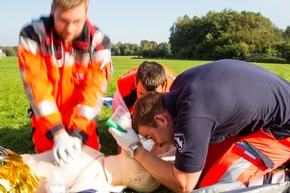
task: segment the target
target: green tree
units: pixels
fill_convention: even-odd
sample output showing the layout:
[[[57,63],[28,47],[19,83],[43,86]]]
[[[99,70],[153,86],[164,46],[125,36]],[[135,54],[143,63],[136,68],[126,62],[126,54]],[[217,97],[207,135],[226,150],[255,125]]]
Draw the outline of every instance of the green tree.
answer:
[[[156,57],[161,58],[167,58],[171,57],[171,55],[170,44],[165,42],[161,42],[163,43],[158,44],[155,50],[156,56]]]
[[[6,46],[8,47],[3,47],[2,49],[3,53],[5,53],[7,57],[16,57],[17,56],[16,51],[12,48],[14,47]]]
[[[119,44],[111,44],[111,52],[113,56],[117,56],[121,55],[121,50],[120,52]]]
[[[287,27],[284,33],[283,32],[283,37],[284,37],[286,41],[290,41],[290,26],[287,26]]]
[[[206,59],[229,58],[244,59],[249,55],[259,53],[263,54],[272,47],[271,54],[274,48],[272,45],[278,42],[283,42],[282,31],[273,25],[269,19],[264,17],[259,13],[248,12],[244,11],[240,13],[226,9],[221,12],[217,12],[211,11],[207,13],[207,15],[200,18],[195,16],[191,19],[187,16],[178,19],[176,23],[170,28],[170,35],[169,42],[171,45],[172,52],[176,57],[198,59]]]
[[[158,45],[155,41],[142,40],[140,44],[141,44],[140,49],[140,56],[142,56],[146,58],[155,58],[156,56],[156,55],[155,51]]]

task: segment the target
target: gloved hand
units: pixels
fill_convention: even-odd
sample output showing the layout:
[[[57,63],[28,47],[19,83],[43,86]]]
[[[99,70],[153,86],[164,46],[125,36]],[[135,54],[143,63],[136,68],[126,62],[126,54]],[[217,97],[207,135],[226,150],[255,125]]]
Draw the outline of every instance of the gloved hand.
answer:
[[[61,166],[65,163],[68,163],[72,161],[78,156],[81,151],[82,142],[81,139],[80,139],[76,137],[72,137],[67,134],[67,132],[62,132],[60,133],[54,137],[54,145],[52,151],[52,157],[54,161],[56,164]]]
[[[147,139],[141,135],[139,134],[138,136],[142,145],[147,151],[151,151],[155,145],[154,141],[151,139]]]
[[[109,127],[109,131],[115,139],[117,141],[118,145],[122,147],[123,149],[127,151],[129,146],[138,142],[139,142],[139,138],[135,131],[131,128],[129,130],[128,128],[126,133],[120,131],[115,128]]]

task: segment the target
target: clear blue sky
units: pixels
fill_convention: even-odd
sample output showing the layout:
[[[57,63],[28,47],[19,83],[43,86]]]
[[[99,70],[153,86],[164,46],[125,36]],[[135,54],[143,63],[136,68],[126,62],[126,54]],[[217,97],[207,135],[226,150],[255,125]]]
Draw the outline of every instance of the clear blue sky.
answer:
[[[194,0],[148,0],[144,1],[132,0],[91,0],[89,15],[92,22],[108,35],[113,43],[135,43],[140,44],[141,40],[155,41],[158,43],[167,42],[170,34],[169,29],[177,20],[177,18],[186,15],[190,17],[196,16],[201,17],[205,15],[210,11],[214,11],[219,12],[225,9],[231,9],[239,12],[244,11],[251,11],[256,13],[260,12],[265,17],[270,19],[274,25],[281,29],[285,29],[290,23],[290,13],[289,9],[290,5],[290,0],[204,0],[200,1]],[[41,15],[49,15],[51,0],[9,0],[2,3],[0,7],[0,46],[17,46],[18,42],[18,35],[21,28],[30,22],[32,18],[36,19]]]

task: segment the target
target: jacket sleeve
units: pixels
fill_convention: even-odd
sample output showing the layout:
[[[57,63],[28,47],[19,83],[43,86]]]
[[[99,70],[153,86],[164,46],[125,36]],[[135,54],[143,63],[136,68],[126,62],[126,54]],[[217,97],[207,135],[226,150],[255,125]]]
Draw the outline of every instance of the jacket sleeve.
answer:
[[[74,113],[71,119],[71,135],[80,137],[84,143],[90,134],[96,130],[96,125],[97,117],[100,113],[103,105],[103,98],[107,89],[108,79],[110,79],[112,75],[112,65],[110,47],[110,41],[108,37],[104,35],[98,35],[97,37],[102,39],[96,39],[92,42],[99,42],[99,44],[96,44],[92,55],[91,62],[92,62],[88,69],[85,82],[80,90],[81,97],[78,97],[78,105],[74,109]],[[100,31],[96,33],[101,33]]]
[[[20,35],[18,50],[18,60],[21,77],[23,82],[26,94],[28,98],[36,119],[40,123],[44,133],[46,133],[49,131],[56,131],[63,128],[61,115],[57,107],[53,94],[53,83],[49,79],[47,75],[47,68],[44,57],[40,54],[39,50],[39,43],[35,37],[34,39],[33,31],[29,31],[29,29],[25,29]],[[52,136],[48,137],[51,138]]]

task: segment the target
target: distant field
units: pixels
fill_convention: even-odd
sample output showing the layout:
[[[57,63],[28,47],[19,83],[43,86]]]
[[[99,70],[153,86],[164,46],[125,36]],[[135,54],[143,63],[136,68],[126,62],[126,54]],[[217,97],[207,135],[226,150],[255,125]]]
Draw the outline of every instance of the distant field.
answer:
[[[23,87],[18,69],[17,58],[5,58],[0,60],[0,146],[8,148],[18,153],[34,153],[33,145],[30,139],[30,134],[31,130],[30,123],[30,119],[26,118],[26,113],[29,106],[27,99],[24,93]],[[129,57],[113,57],[114,73],[113,79],[110,80],[108,90],[106,96],[113,95],[116,90],[116,79],[133,67],[142,63],[144,59],[132,59]],[[116,144],[111,135],[107,132],[107,128],[104,123],[111,115],[111,108],[105,107],[103,112],[101,114],[99,121],[100,138],[102,146],[101,151],[106,154],[116,154]],[[178,74],[191,67],[206,63],[206,61],[176,60],[165,60],[145,59],[151,61],[155,61],[168,67]],[[260,64],[259,65],[281,76],[290,81],[290,65],[284,64]],[[161,186],[156,192],[172,192]]]

